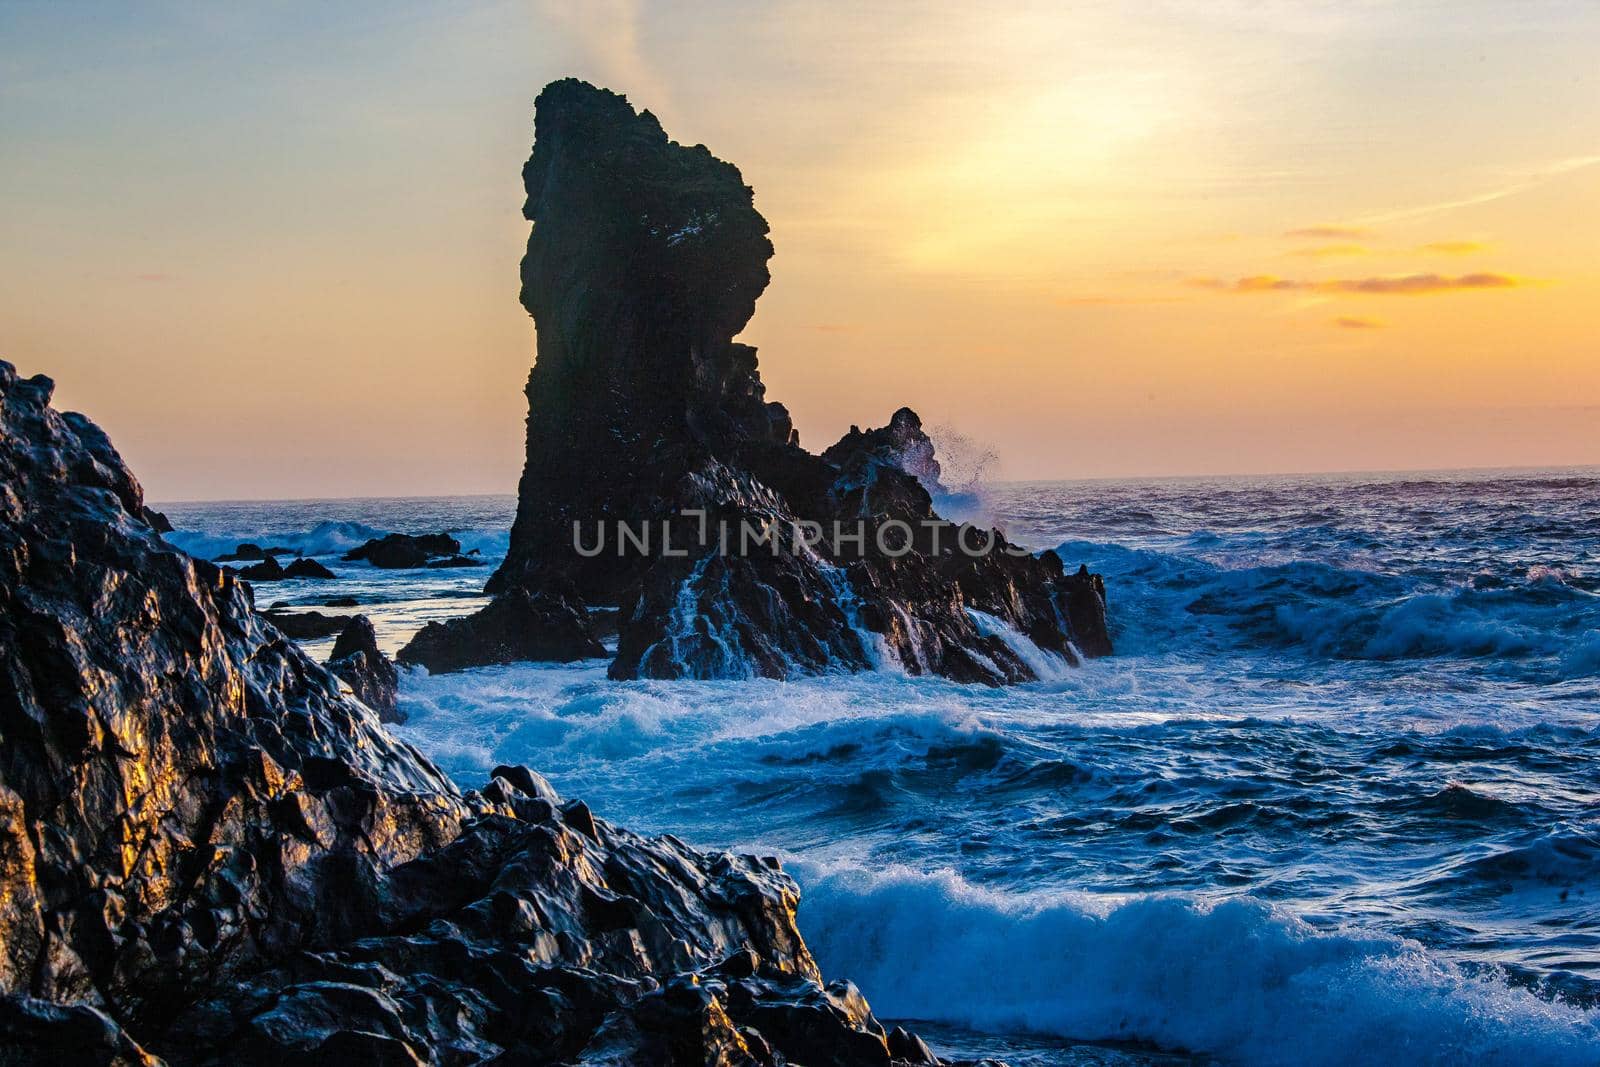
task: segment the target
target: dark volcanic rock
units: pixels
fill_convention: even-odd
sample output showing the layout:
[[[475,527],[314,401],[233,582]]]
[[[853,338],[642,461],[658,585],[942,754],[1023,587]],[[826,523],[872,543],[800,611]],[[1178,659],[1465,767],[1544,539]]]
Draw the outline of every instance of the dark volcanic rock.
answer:
[[[217,562],[233,562],[251,560],[268,560],[281,555],[300,555],[296,550],[286,547],[270,547],[264,548],[254,543],[239,543],[232,552],[215,558]]]
[[[901,470],[913,476],[931,493],[940,487],[941,467],[936,457],[934,444],[924,431],[919,416],[909,408],[902,408],[894,413],[887,427],[864,432],[854,425],[846,436],[822,453],[823,459],[841,468],[848,468],[869,462]]]
[[[445,569],[482,566],[482,560],[463,555],[456,555],[438,559],[430,560],[425,566],[430,569]]]
[[[283,577],[287,579],[333,579],[337,577],[331,570],[317,560],[305,557],[292,560],[283,571]]]
[[[344,555],[345,561],[366,561],[377,567],[387,569],[410,569],[427,567],[430,561],[439,557],[454,557],[459,555],[461,547],[457,540],[445,533],[418,535],[391,533],[382,538],[370,540]]]
[[[143,510],[143,516],[147,524],[158,534],[164,534],[174,532],[174,528],[166,515],[147,506]]]
[[[491,604],[471,616],[426,624],[398,654],[398,662],[426,667],[431,673],[443,673],[480,665],[509,663],[526,660],[566,661],[603,656],[606,652],[595,637],[586,611],[572,600],[553,594],[531,595],[520,590],[497,597]]]
[[[103,434],[83,417],[50,410],[48,379],[21,380],[0,362],[0,1061],[104,1064],[481,1063],[889,1064],[889,1037],[848,985],[825,986],[795,926],[796,888],[774,860],[698,852],[670,837],[645,840],[561,799],[533,773],[507,767],[480,792],[461,793],[417,751],[387,735],[370,709],[341,695],[334,678],[254,613],[240,581],[168,547],[142,518],[142,491]]]
[[[752,347],[734,342],[769,279],[767,227],[737,169],[705,150],[671,142],[650,112],[636,113],[623,98],[573,79],[548,85],[538,100],[533,154],[523,171],[533,229],[522,265],[522,301],[537,323],[538,357],[530,376],[527,459],[508,556],[487,587],[491,594],[572,589],[583,602],[622,606],[615,678],[769,676],[871,666],[890,658],[909,671],[991,683],[1022,681],[1035,675],[1014,645],[1025,639],[1068,660],[1108,652],[1102,588],[1097,577],[1068,577],[1052,552],[1034,558],[993,532],[940,524],[928,490],[938,487],[939,465],[915,412],[902,408],[882,430],[854,431],[819,457],[801,449],[783,405],[767,401]],[[726,551],[719,530],[774,529],[779,551]],[[617,523],[654,534],[654,551],[619,551]]]
[[[238,577],[251,581],[272,581],[283,580],[286,576],[285,570],[272,555],[266,555],[261,561],[237,571]]]
[[[260,614],[286,636],[299,640],[313,640],[332,636],[341,632],[349,622],[350,616],[325,614],[317,611],[295,611],[281,610],[275,606]]]
[[[404,722],[406,717],[397,710],[399,674],[394,664],[379,650],[373,625],[365,615],[355,615],[339,634],[326,665],[330,671],[349,685],[357,698],[379,713],[380,720],[386,722]]]

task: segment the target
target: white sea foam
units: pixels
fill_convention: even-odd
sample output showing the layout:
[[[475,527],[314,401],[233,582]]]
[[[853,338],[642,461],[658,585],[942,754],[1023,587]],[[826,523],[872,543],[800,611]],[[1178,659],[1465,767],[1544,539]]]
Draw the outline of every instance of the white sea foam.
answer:
[[[1072,668],[1063,657],[1047,651],[1001,619],[991,614],[970,608],[968,612],[981,634],[999,637],[1027,665],[1039,680],[1063,680]]]
[[[948,873],[844,869],[801,861],[791,862],[805,889],[799,919],[825,973],[850,975],[883,1016],[940,1020],[979,1029],[1043,1032],[1080,1040],[1140,1040],[1260,1065],[1419,1064],[1586,1065],[1600,1063],[1600,1021],[1594,1013],[1545,1001],[1491,978],[1472,978],[1404,940],[1325,933],[1256,901],[1234,900],[1209,905],[1177,897],[1137,897],[1116,904],[1063,894],[1025,895],[984,890]]]
[[[1243,1063],[1600,1063],[1594,1006],[1600,832],[1593,805],[1600,699],[1600,573],[1582,546],[1600,481],[1480,485],[1457,501],[1451,483],[1342,488],[1337,484],[1079,486],[1029,489],[1006,509],[1062,543],[1062,559],[1105,573],[1118,656],[997,690],[889,671],[772,681],[608,682],[602,660],[567,666],[517,665],[435,677],[412,671],[403,682],[404,733],[470,787],[498,762],[527,763],[610,819],[712,846],[787,853],[806,890],[800,924],[830,977],[856,978],[884,1016],[926,1016],[993,1031],[1022,1027],[1079,1039],[1138,1038]],[[305,504],[288,517],[212,511],[193,520],[226,542],[283,543],[266,529],[312,531],[323,518],[404,529],[505,529],[512,502],[439,502],[421,516],[414,502]],[[278,583],[268,597],[355,593],[388,640],[404,640],[428,611],[463,612],[477,602],[421,598],[473,592],[488,571],[390,572],[335,561],[337,583]],[[1026,659],[1037,650],[978,618]],[[486,558],[505,535],[483,534]]]

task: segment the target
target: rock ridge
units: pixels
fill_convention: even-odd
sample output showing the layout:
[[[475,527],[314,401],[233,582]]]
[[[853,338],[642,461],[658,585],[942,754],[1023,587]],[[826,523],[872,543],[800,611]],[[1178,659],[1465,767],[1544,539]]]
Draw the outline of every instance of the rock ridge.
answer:
[[[539,1064],[876,1065],[933,1061],[918,1042],[881,1026],[849,983],[825,984],[795,925],[796,887],[775,860],[696,850],[672,837],[646,839],[606,822],[523,767],[499,767],[480,790],[460,791],[418,751],[388,734],[371,708],[342,694],[336,679],[252,610],[244,584],[215,564],[190,558],[163,541],[143,510],[142,491],[104,434],[84,417],[50,408],[51,382],[0,363],[0,1056],[7,1061],[130,1064]],[[354,633],[348,651],[365,655],[371,642]]]

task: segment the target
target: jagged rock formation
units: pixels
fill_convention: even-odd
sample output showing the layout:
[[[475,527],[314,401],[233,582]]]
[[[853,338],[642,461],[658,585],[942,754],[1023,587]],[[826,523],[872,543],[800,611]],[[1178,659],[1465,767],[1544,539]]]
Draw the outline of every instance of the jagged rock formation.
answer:
[[[365,615],[355,615],[338,635],[326,665],[330,672],[348,684],[356,698],[378,713],[381,721],[391,723],[405,722],[406,716],[398,710],[399,673],[393,662],[378,648],[375,628]]]
[[[368,708],[341,695],[335,679],[253,611],[242,582],[165,544],[144,518],[141,489],[104,435],[88,419],[50,409],[51,382],[0,363],[0,1061],[123,1064],[546,1063],[882,1065],[920,1055],[915,1044],[884,1031],[848,984],[824,985],[794,923],[796,888],[773,860],[701,853],[670,837],[648,840],[606,823],[523,768],[500,768],[482,791],[461,793],[418,752],[388,735]]]
[[[1022,555],[990,531],[930,528],[939,465],[915,414],[903,408],[885,429],[852,433],[819,457],[800,448],[786,409],[766,400],[753,349],[735,341],[769,279],[767,227],[737,169],[705,149],[672,143],[650,112],[636,113],[623,97],[571,79],[550,84],[538,99],[533,154],[524,170],[527,216],[534,224],[522,270],[522,301],[537,323],[539,355],[530,377],[527,458],[508,558],[488,585],[489,593],[572,591],[584,602],[622,607],[615,677],[776,676],[894,662],[909,671],[994,683],[1027,680],[1034,674],[1013,647],[1017,634],[1069,660],[1108,652],[1102,585],[1093,575],[1066,573],[1055,554]],[[780,552],[729,552],[699,535],[724,525],[775,526]],[[579,550],[620,523],[655,533],[655,551]],[[798,523],[854,534],[860,522],[865,546],[813,540],[792,527]],[[899,523],[912,525],[912,551],[901,555]],[[667,528],[679,557],[660,550],[662,524]],[[990,547],[976,556],[961,545]]]

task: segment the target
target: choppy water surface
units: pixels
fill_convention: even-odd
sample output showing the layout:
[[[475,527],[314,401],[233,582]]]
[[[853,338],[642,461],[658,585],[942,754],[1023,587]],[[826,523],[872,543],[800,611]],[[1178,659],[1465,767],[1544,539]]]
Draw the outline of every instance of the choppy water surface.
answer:
[[[467,785],[497,762],[527,762],[613,819],[702,843],[784,854],[806,891],[801,924],[827,972],[854,977],[883,1016],[929,1019],[945,1047],[982,1049],[974,1031],[1004,1034],[1012,1063],[1165,1062],[1154,1048],[1242,1063],[1600,1063],[1600,471],[1012,485],[953,504],[986,512],[1018,538],[1105,574],[1118,656],[1029,685],[1000,691],[885,673],[791,681],[608,683],[602,663],[500,668],[405,681],[406,733]],[[333,552],[337,521],[411,532],[454,525],[491,561],[503,550],[510,498],[171,507],[183,546],[202,551],[245,539]],[[462,612],[486,572],[386,572],[335,563],[342,581],[261,589],[259,597],[305,603],[359,588],[393,648],[423,619]]]

